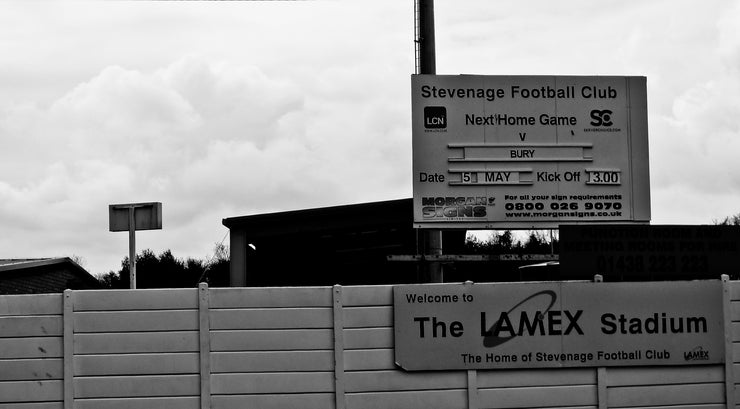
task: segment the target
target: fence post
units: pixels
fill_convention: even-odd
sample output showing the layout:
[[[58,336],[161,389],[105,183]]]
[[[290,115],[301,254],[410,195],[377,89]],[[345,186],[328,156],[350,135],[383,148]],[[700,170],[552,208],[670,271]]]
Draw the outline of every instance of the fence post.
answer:
[[[333,327],[334,337],[334,361],[335,397],[336,409],[345,409],[345,390],[344,367],[344,346],[342,292],[342,287],[336,284],[333,288],[333,317],[334,323]]]
[[[467,385],[468,405],[468,409],[478,409],[480,406],[478,391],[477,370],[467,370]],[[466,287],[474,284],[469,280],[464,283]]]
[[[64,291],[63,296],[63,389],[64,409],[74,409],[74,325],[73,314],[74,310],[73,299],[73,291],[68,289]]]
[[[608,409],[607,384],[607,367],[597,367],[597,389],[598,409]],[[594,283],[603,283],[603,276],[598,274],[594,275]]]
[[[476,409],[480,408],[478,396],[477,375],[477,370],[467,370],[468,388],[468,409]]]
[[[199,301],[198,305],[199,311],[199,329],[200,375],[200,409],[211,409],[211,404],[210,375],[211,371],[210,348],[210,332],[209,289],[207,283],[199,283]]]
[[[725,356],[725,381],[726,403],[726,408],[735,408],[735,397],[734,366],[732,317],[732,313],[730,284],[728,275],[721,275],[722,289],[723,316],[724,326]]]

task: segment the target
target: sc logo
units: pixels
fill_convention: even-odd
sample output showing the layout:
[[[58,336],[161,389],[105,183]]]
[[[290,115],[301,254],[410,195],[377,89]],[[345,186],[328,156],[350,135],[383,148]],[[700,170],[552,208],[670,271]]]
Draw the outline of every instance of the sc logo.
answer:
[[[613,125],[612,117],[613,113],[611,110],[591,110],[590,116],[593,120],[589,123],[593,126],[603,126],[608,127]]]

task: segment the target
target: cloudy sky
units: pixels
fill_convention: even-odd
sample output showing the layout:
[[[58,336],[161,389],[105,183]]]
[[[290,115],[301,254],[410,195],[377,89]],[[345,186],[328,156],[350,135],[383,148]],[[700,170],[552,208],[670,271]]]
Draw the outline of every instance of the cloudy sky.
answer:
[[[163,202],[164,230],[138,232],[136,246],[160,252],[170,248],[176,257],[206,258],[227,233],[222,218],[269,212],[411,197],[410,75],[413,71],[413,0],[280,2],[68,1],[0,1],[0,258],[78,256],[93,275],[118,270],[127,252],[128,234],[108,232],[108,203]],[[595,1],[591,0],[436,0],[437,74],[544,75],[640,75],[648,78],[651,191],[653,224],[706,224],[740,210],[740,3],[729,0]]]

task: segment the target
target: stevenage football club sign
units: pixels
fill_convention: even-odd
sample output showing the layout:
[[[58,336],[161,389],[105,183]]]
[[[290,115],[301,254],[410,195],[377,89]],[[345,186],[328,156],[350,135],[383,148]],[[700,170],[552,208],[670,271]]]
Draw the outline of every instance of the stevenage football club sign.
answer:
[[[413,179],[414,223],[418,227],[443,228],[552,228],[563,222],[630,222],[645,223],[650,220],[646,77],[494,76],[452,76],[414,75],[412,79]]]
[[[394,287],[394,331],[396,363],[406,370],[452,370],[518,368],[716,364],[724,361],[724,335],[722,301],[722,286],[720,281],[603,283],[568,282],[546,283],[405,285]]]

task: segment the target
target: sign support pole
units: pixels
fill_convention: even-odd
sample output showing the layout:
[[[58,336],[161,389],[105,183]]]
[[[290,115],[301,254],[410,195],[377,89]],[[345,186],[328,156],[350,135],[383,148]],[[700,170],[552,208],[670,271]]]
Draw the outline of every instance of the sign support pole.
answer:
[[[418,0],[417,16],[418,22],[418,36],[416,40],[419,51],[417,72],[420,74],[436,74],[435,32],[434,27],[434,0]],[[437,229],[424,230],[424,245],[422,250],[425,254],[439,256],[443,254],[443,250],[442,231]],[[444,282],[442,262],[436,261],[432,261],[423,264],[422,267],[425,272],[423,279],[428,282],[436,283],[440,283]]]
[[[129,210],[129,259],[130,281],[130,289],[136,289],[136,262],[135,225],[135,207],[130,205]]]
[[[109,231],[114,232],[119,232],[128,231],[129,235],[129,273],[130,289],[136,289],[136,247],[135,230],[145,230],[162,229],[162,202],[148,202],[141,203],[113,204],[109,205]]]

